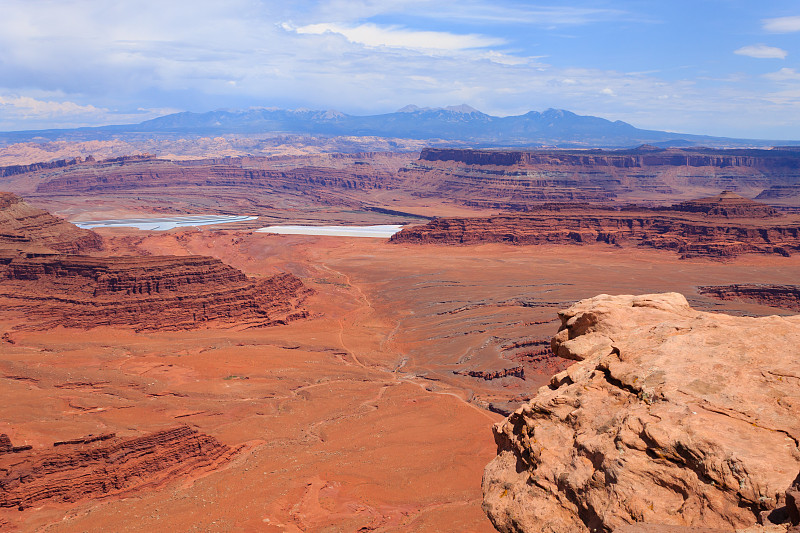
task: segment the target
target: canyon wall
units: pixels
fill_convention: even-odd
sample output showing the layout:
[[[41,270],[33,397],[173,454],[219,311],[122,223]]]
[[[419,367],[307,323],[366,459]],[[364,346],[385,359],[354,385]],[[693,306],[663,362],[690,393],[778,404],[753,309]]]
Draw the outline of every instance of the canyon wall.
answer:
[[[78,228],[72,224],[45,211],[32,206],[14,194],[0,192],[0,249],[29,249],[34,246],[41,251],[61,252],[73,254],[99,250],[102,246],[102,241],[96,233]]]
[[[187,329],[212,325],[264,326],[282,323],[307,316],[302,304],[309,292],[300,279],[287,272],[263,279],[249,278],[240,271],[214,258],[199,256],[91,257],[62,255],[64,256],[0,258],[0,296],[7,310],[23,311],[36,328],[57,326],[88,328],[103,325],[125,325],[139,329]]]
[[[698,287],[698,291],[702,294],[723,300],[741,300],[750,301],[764,305],[786,309],[800,312],[800,286],[796,285],[745,284],[705,286]]]
[[[721,190],[737,191],[752,197],[775,187],[785,187],[782,197],[770,196],[780,203],[792,204],[800,203],[796,188],[800,180],[800,153],[787,150],[766,150],[650,149],[613,151],[591,150],[578,151],[548,150],[526,151],[447,149],[426,148],[422,151],[417,162],[405,168],[401,174],[414,185],[414,191],[423,196],[450,193],[449,197],[479,207],[526,211],[533,204],[544,201],[584,201],[601,202],[648,199],[663,204],[683,198],[699,196],[702,191],[712,193]]]
[[[407,154],[370,153],[320,156],[248,157],[172,161],[147,157],[121,158],[103,161],[86,161],[51,167],[44,165],[14,170],[12,183],[17,192],[48,198],[85,193],[116,195],[141,193],[149,197],[176,195],[183,198],[209,194],[231,206],[244,201],[260,207],[275,204],[277,194],[295,202],[300,198],[324,205],[358,206],[369,202],[371,191],[391,191],[394,199],[406,197],[446,199],[467,206],[508,211],[529,211],[544,202],[588,202],[604,204],[647,201],[661,206],[729,189],[749,197],[760,197],[779,206],[800,206],[800,152],[787,150],[756,150],[652,149],[613,151],[591,150],[538,150],[534,151],[437,149],[426,148],[415,161]]]
[[[224,187],[231,188],[303,190],[321,188],[362,189],[385,188],[394,182],[392,173],[368,164],[357,164],[361,161],[352,157],[346,158],[329,158],[333,163],[328,166],[314,166],[312,157],[307,161],[294,158],[245,158],[180,161],[140,158],[120,160],[116,159],[38,174],[43,178],[36,188],[37,194],[107,192],[152,188],[201,187]]]
[[[800,172],[800,154],[795,150],[715,150],[698,148],[692,149],[660,149],[653,147],[643,147],[636,150],[552,150],[522,151],[427,148],[421,151],[419,160],[430,161],[450,161],[473,165],[554,165],[578,167],[612,167],[621,168],[668,167],[682,166],[727,168],[744,167],[762,170],[784,170],[792,172]]]
[[[787,255],[800,251],[800,220],[796,217],[760,222],[749,220],[738,221],[712,218],[690,217],[658,211],[615,211],[587,210],[580,212],[558,211],[544,211],[536,213],[498,215],[493,217],[440,218],[423,225],[407,227],[391,237],[391,241],[397,243],[442,244],[474,244],[496,242],[521,245],[605,243],[619,245],[634,245],[673,250],[684,256],[732,257],[744,253],[759,253]]]
[[[714,528],[727,532],[761,523],[791,523],[796,507],[792,487],[800,470],[800,400],[798,346],[800,342],[800,316],[749,318],[694,311],[679,293],[638,296],[601,296],[581,301],[559,314],[562,324],[552,346],[559,356],[579,361],[557,375],[533,399],[494,427],[498,455],[486,468],[483,480],[484,508],[498,531],[570,533],[624,530],[625,525],[639,522],[642,531],[683,531],[669,527]]]
[[[20,510],[49,503],[73,503],[81,500],[123,493],[142,487],[151,488],[172,480],[178,476],[190,474],[194,476],[219,467],[232,458],[237,450],[191,428],[182,426],[132,438],[118,438],[113,434],[56,442],[51,450],[26,447],[22,449],[0,448],[0,508],[16,508]],[[9,439],[4,435],[0,435],[0,441]]]
[[[216,325],[245,327],[281,324],[309,315],[301,305],[311,292],[294,274],[282,273],[264,279],[252,278],[214,258],[201,256],[125,256],[93,257],[74,254],[101,249],[103,240],[96,233],[81,229],[42,210],[34,208],[13,194],[0,193],[0,310],[26,317],[27,327],[46,328],[58,326],[88,328],[103,325],[131,326],[137,329],[188,329]]]

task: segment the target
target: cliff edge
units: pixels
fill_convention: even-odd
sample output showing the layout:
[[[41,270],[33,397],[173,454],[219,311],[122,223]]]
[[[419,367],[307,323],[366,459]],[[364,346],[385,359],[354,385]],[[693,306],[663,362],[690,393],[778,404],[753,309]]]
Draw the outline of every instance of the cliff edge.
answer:
[[[800,470],[800,316],[750,318],[695,311],[679,293],[643,295],[601,296],[581,301],[559,314],[563,324],[552,342],[556,355],[579,361],[554,377],[549,387],[542,387],[534,399],[493,428],[499,454],[485,469],[483,484],[485,509],[497,530],[562,533],[609,531],[644,523],[676,531],[676,526],[734,531],[761,523],[794,523],[798,517],[793,486]]]

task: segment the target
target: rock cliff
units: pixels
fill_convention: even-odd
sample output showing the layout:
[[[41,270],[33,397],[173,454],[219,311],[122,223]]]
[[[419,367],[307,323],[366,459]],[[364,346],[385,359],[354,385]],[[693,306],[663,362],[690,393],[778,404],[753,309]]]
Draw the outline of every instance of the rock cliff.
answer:
[[[156,159],[142,159],[126,160],[114,159],[91,164],[78,165],[41,174],[43,179],[36,189],[36,193],[77,193],[100,192],[106,193],[157,188],[204,187],[214,187],[282,190],[287,191],[306,191],[318,189],[378,189],[386,187],[395,181],[392,174],[367,164],[356,164],[358,160],[342,160],[328,166],[314,166],[307,163],[294,166],[290,160],[272,162],[266,159],[235,159],[183,161],[171,161]]]
[[[800,316],[749,318],[694,311],[679,293],[638,296],[601,296],[581,301],[559,314],[563,325],[551,343],[559,356],[579,361],[558,375],[529,402],[493,428],[499,454],[487,467],[483,478],[484,509],[499,531],[570,533],[615,530],[631,523],[661,524],[647,531],[674,531],[667,526],[701,527],[729,531],[762,522],[790,522],[796,509],[793,488],[800,466],[800,357]]]
[[[58,325],[87,328],[103,325],[128,325],[139,329],[188,329],[216,323],[255,326],[278,324],[307,316],[302,304],[309,292],[300,279],[287,272],[264,279],[249,278],[240,271],[214,258],[200,256],[92,257],[64,255],[60,256],[0,258],[0,298],[7,310],[23,311],[35,327],[52,327]]]
[[[647,149],[631,150],[538,150],[532,151],[445,149],[428,148],[421,152],[419,160],[402,173],[419,195],[440,195],[472,205],[507,210],[529,210],[533,204],[544,201],[582,201],[605,202],[614,199],[641,198],[644,192],[652,200],[684,197],[691,192],[730,190],[754,196],[768,189],[795,186],[800,178],[800,154],[792,150]],[[796,196],[784,195],[780,202],[790,204],[796,201]]]
[[[0,249],[22,250],[34,247],[41,251],[52,251],[75,254],[101,249],[102,241],[98,235],[88,230],[81,229],[62,219],[55,217],[46,211],[33,207],[15,194],[0,192]]]
[[[145,486],[150,488],[169,481],[182,474],[196,475],[218,467],[230,460],[237,450],[191,428],[184,426],[165,430],[134,438],[117,438],[112,434],[55,443],[52,450],[30,449],[15,451],[0,450],[0,508],[16,508],[20,511],[47,503],[73,503],[81,500],[123,493]]]
[[[58,326],[89,328],[102,325],[124,325],[139,329],[188,329],[213,325],[262,326],[285,323],[308,315],[301,305],[311,291],[295,275],[284,273],[263,279],[249,278],[242,272],[214,258],[201,256],[127,256],[93,257],[72,254],[101,248],[102,240],[95,232],[81,229],[42,210],[34,208],[13,194],[0,193],[0,310],[24,315],[29,327],[44,328]]]
[[[433,220],[426,224],[405,228],[390,239],[398,243],[472,244],[495,242],[523,245],[552,244],[584,244],[600,242],[609,244],[642,246],[673,250],[685,256],[731,257],[744,253],[759,253],[789,255],[800,250],[800,217],[787,216],[780,219],[721,219],[688,213],[639,209],[621,211],[589,209],[585,210],[543,211],[535,213],[498,215],[493,217],[441,218]]]
[[[531,165],[548,164],[566,166],[592,166],[621,168],[670,167],[680,166],[729,168],[744,167],[760,169],[787,169],[791,171],[800,171],[800,154],[795,150],[766,150],[760,149],[740,150],[726,150],[697,148],[683,149],[678,148],[664,149],[643,146],[639,149],[631,150],[542,150],[530,151],[427,148],[421,151],[420,159],[427,161],[452,161],[472,165],[487,165],[508,166],[520,164]]]
[[[737,218],[758,218],[777,217],[781,214],[775,209],[765,204],[748,199],[729,191],[723,191],[721,194],[709,197],[680,203],[671,207],[672,210],[679,211],[700,213],[714,217]]]
[[[800,312],[800,286],[794,285],[745,284],[735,284],[731,285],[707,286],[697,287],[701,294],[724,300],[743,300],[755,302],[764,305],[786,309]]]

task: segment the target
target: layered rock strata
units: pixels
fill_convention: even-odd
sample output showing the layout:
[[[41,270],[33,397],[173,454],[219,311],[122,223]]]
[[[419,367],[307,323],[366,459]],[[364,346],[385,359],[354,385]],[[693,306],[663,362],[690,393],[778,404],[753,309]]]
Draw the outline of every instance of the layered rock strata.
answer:
[[[93,257],[72,254],[101,248],[102,240],[95,232],[81,229],[42,210],[34,208],[13,194],[0,193],[0,310],[24,313],[30,327],[42,328],[58,326],[88,328],[104,325],[132,326],[137,329],[190,329],[215,324],[245,326],[279,325],[308,315],[301,305],[310,292],[295,275],[284,273],[263,279],[248,278],[244,273],[213,258],[201,256],[143,256]]]
[[[660,524],[665,532],[672,526],[730,530],[750,527],[758,521],[787,521],[794,504],[787,492],[800,470],[800,356],[800,316],[749,318],[694,311],[679,293],[638,296],[600,296],[579,302],[560,314],[562,325],[552,344],[557,355],[579,361],[557,375],[532,400],[493,428],[499,454],[486,468],[483,481],[484,509],[499,531],[570,533],[615,530],[631,523]]]
[[[544,201],[581,201],[606,202],[610,200],[641,197],[645,193],[648,198],[685,198],[687,192],[730,190],[754,196],[767,189],[795,186],[800,178],[800,154],[792,150],[756,150],[664,149],[642,147],[637,150],[538,150],[534,151],[449,149],[427,148],[421,152],[419,161],[407,167],[401,174],[419,195],[438,195],[479,206],[507,210],[529,210],[532,205]],[[788,195],[783,200],[794,201]]]
[[[78,193],[99,192],[104,193],[157,188],[196,187],[213,187],[261,189],[305,190],[330,188],[351,189],[382,189],[394,182],[393,174],[371,164],[360,164],[360,159],[352,158],[332,161],[328,166],[317,166],[301,160],[256,158],[219,159],[184,161],[171,161],[152,158],[120,158],[38,173],[40,182],[36,189],[36,193]]]
[[[499,215],[493,217],[443,218],[435,219],[424,225],[408,227],[391,237],[391,241],[398,243],[441,244],[474,244],[496,242],[521,245],[605,243],[609,244],[642,246],[673,250],[684,256],[699,256],[730,257],[746,253],[758,253],[788,255],[800,251],[800,219],[790,217],[769,223],[750,220],[722,220],[644,210],[631,211],[588,210],[579,212],[567,211]]]
[[[72,224],[45,211],[32,206],[16,195],[9,193],[0,192],[0,249],[11,250],[29,250],[33,248],[42,252],[81,253],[98,250],[102,247],[102,241],[96,233],[78,228]]]
[[[723,300],[742,300],[754,302],[759,304],[791,310],[800,312],[800,286],[796,285],[745,284],[734,284],[730,285],[706,286],[698,286],[698,291],[702,294]]]
[[[151,488],[185,474],[195,475],[217,468],[229,460],[237,450],[193,429],[184,426],[165,430],[134,438],[117,438],[112,434],[99,439],[85,438],[62,442],[52,450],[29,449],[5,452],[0,448],[0,508],[16,508],[22,510],[48,503],[73,503],[81,500],[118,494],[146,486]]]
[[[702,213],[708,216],[731,218],[758,218],[777,217],[781,214],[775,209],[765,204],[748,199],[729,191],[724,191],[720,194],[715,196],[688,201],[671,206],[671,210],[698,213]]]
[[[103,325],[129,325],[139,329],[187,329],[215,323],[260,326],[277,324],[308,316],[301,306],[309,291],[295,275],[284,273],[263,279],[249,278],[240,271],[214,258],[201,256],[91,257],[65,255],[61,256],[0,258],[0,296],[8,310],[23,310],[36,327],[52,327],[58,325],[87,328]]]

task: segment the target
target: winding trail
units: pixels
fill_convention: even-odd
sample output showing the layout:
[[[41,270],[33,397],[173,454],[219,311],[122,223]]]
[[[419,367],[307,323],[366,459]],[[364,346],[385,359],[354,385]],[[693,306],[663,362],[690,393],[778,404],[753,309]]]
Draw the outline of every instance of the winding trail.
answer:
[[[410,373],[406,373],[401,370],[408,360],[409,356],[404,354],[389,351],[385,352],[386,346],[394,335],[398,332],[401,325],[399,321],[391,331],[379,342],[379,350],[385,353],[391,353],[397,356],[393,359],[400,362],[392,369],[379,365],[368,365],[362,362],[356,354],[355,350],[349,347],[344,338],[345,325],[348,320],[352,329],[359,326],[358,317],[362,315],[369,315],[377,312],[363,289],[353,282],[348,274],[332,268],[326,264],[320,262],[319,266],[344,280],[344,283],[358,294],[358,300],[362,301],[364,305],[354,309],[338,320],[339,331],[338,336],[342,350],[346,352],[352,360],[353,364],[365,370],[373,370],[388,374],[388,378],[397,383],[404,382],[412,384],[431,394],[451,396],[482,415],[493,423],[497,422],[497,417],[490,412],[474,404],[460,394],[447,390],[431,390],[431,384],[429,380],[422,379]],[[383,387],[377,398],[371,402],[378,401],[388,387]],[[444,384],[437,383],[435,387],[444,387]]]

